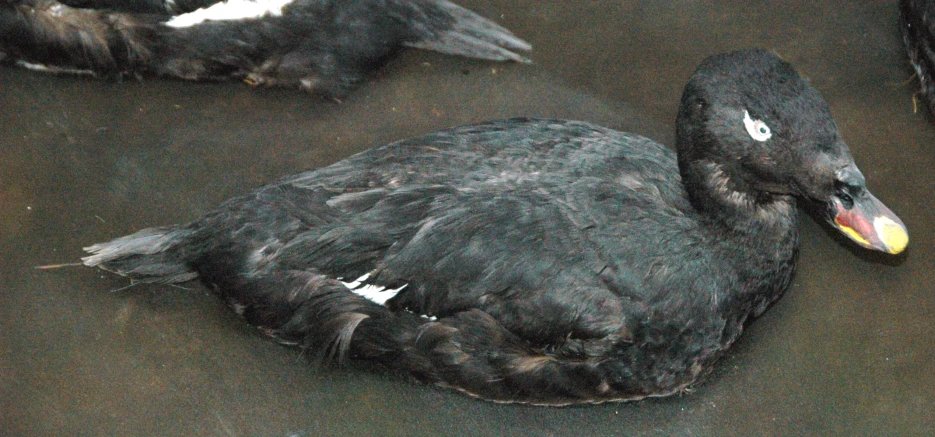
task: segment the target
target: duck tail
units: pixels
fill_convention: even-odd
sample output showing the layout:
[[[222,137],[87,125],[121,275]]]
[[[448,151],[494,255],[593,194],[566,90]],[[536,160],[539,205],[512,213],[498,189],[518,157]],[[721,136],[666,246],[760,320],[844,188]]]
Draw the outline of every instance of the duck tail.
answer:
[[[490,20],[450,2],[442,0],[434,2],[432,9],[422,12],[427,18],[432,12],[447,15],[450,19],[445,27],[437,28],[431,26],[415,29],[416,33],[422,36],[420,40],[404,44],[410,47],[435,51],[447,54],[498,61],[510,60],[525,63],[531,63],[529,59],[514,51],[528,51],[533,48],[529,43],[515,36],[512,32]],[[412,21],[418,23],[417,19]]]
[[[82,258],[84,265],[100,268],[130,278],[135,282],[154,283],[177,283],[195,279],[198,275],[188,267],[181,257],[179,246],[193,233],[189,230],[172,227],[159,227],[141,230],[133,234],[104,243],[96,244],[83,249],[92,255]]]

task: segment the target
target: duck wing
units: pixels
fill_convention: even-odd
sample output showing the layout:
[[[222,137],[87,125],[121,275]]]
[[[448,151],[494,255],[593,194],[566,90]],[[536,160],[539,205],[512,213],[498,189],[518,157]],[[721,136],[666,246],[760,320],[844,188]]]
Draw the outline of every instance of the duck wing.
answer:
[[[260,264],[292,270],[314,269],[316,273],[350,283],[367,274],[365,284],[401,291],[387,303],[392,310],[442,317],[473,308],[483,309],[514,332],[530,340],[548,344],[568,337],[601,338],[621,331],[623,307],[645,298],[640,278],[622,254],[627,243],[661,253],[679,242],[651,245],[635,240],[650,226],[681,220],[690,208],[675,175],[675,160],[665,148],[639,136],[625,135],[584,123],[548,120],[513,119],[441,132],[377,148],[323,169],[301,174],[222,207],[197,227],[208,235],[205,240],[226,239],[224,254],[211,253],[213,259],[252,259],[259,264],[242,264],[234,272],[212,265],[199,269],[223,278],[251,276]],[[638,211],[663,211],[639,217]]]

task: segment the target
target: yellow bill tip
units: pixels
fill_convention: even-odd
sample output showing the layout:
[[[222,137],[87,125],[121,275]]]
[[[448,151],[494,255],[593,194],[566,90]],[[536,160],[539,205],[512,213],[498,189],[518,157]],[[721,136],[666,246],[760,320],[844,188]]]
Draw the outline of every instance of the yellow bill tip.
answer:
[[[886,247],[888,253],[893,254],[901,253],[907,246],[909,240],[907,231],[904,226],[885,216],[879,216],[874,219],[873,225],[882,242]]]

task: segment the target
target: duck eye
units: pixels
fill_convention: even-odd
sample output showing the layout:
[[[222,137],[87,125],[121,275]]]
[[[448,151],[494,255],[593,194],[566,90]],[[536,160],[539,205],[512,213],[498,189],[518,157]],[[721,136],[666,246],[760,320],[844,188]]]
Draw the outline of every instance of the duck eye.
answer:
[[[768,125],[763,120],[753,120],[745,109],[743,122],[748,133],[754,140],[763,142],[771,138],[771,131]]]
[[[855,196],[860,196],[864,189],[862,186],[849,183],[842,181],[835,181],[835,188],[838,198],[841,202],[843,207],[847,210],[853,209]]]
[[[842,193],[839,197],[843,206],[846,210],[849,210],[853,208],[854,203],[853,199],[850,195]]]

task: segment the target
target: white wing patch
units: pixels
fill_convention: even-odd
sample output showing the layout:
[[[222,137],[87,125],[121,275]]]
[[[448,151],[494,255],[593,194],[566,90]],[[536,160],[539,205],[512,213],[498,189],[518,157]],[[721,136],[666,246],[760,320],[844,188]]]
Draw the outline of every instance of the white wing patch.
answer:
[[[385,305],[386,301],[397,295],[399,291],[405,288],[407,284],[395,289],[386,289],[385,287],[364,283],[369,278],[370,274],[368,273],[351,282],[347,282],[341,281],[347,288],[354,293],[369,300],[381,305]]]
[[[239,20],[260,18],[267,15],[274,16],[281,16],[284,7],[290,4],[295,0],[229,0],[222,2],[216,3],[206,8],[201,8],[192,12],[175,16],[164,24],[170,27],[181,28],[193,26],[206,21]]]
[[[771,130],[767,124],[761,120],[753,120],[750,116],[747,110],[744,110],[744,117],[743,122],[747,132],[755,140],[761,142],[767,141],[772,135]]]

